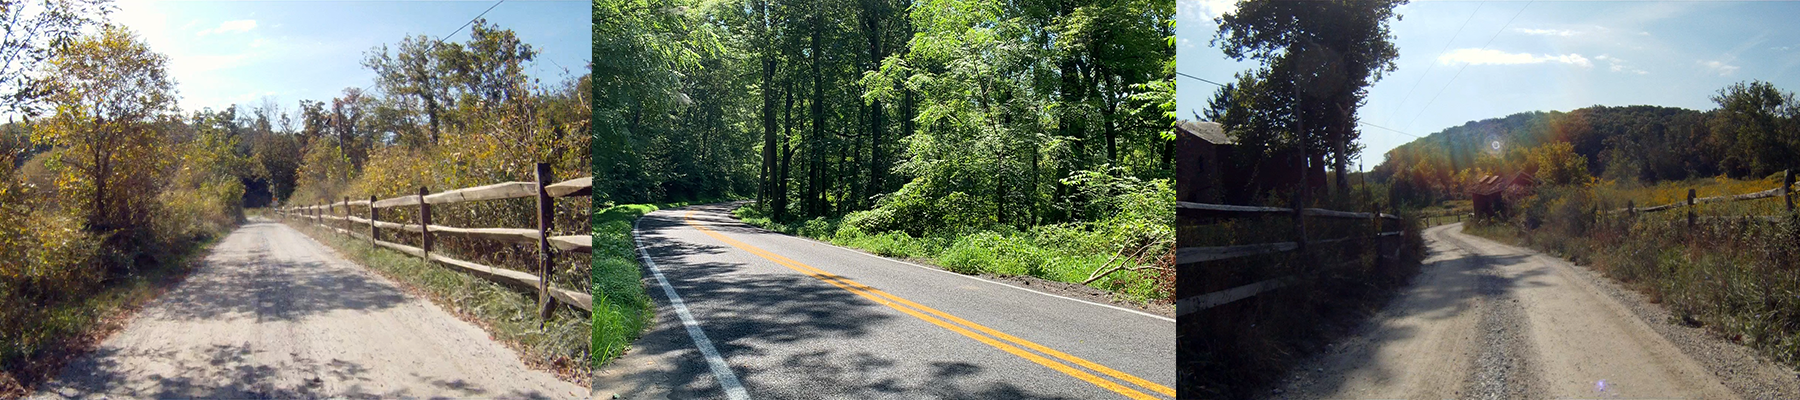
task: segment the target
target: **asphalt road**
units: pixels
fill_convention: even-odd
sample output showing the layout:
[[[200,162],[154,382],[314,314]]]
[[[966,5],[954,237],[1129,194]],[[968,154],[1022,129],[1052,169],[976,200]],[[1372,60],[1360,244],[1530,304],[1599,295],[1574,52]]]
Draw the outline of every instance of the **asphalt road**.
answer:
[[[526,367],[514,352],[489,338],[484,331],[401,289],[393,282],[337,256],[333,250],[287,226],[254,219],[227,236],[184,282],[144,307],[124,329],[102,343],[97,350],[74,361],[33,397],[52,398],[582,398],[589,390]]]
[[[1391,303],[1354,334],[1320,356],[1294,369],[1269,398],[1674,398],[1695,399],[1792,398],[1800,388],[1792,372],[1755,355],[1753,351],[1704,334],[1701,329],[1671,324],[1667,312],[1594,272],[1555,257],[1461,233],[1461,223],[1428,228],[1424,233],[1430,253],[1422,274]]]
[[[729,214],[731,204],[713,204],[653,212],[641,218],[637,226],[642,252],[652,261],[644,273],[658,307],[656,325],[625,355],[597,374],[597,397],[646,398],[894,398],[1039,399],[1172,398],[1175,375],[1175,323],[1168,318],[1060,297],[982,279],[896,261],[803,238],[774,233],[737,222]]]

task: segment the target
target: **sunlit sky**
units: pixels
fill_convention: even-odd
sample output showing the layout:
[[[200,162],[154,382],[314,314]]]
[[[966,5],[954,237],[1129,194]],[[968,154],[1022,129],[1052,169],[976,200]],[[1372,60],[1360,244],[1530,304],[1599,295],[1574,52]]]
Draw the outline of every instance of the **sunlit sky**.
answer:
[[[365,52],[384,43],[393,49],[402,38],[422,34],[435,38],[451,33],[496,3],[492,1],[376,2],[346,1],[127,1],[118,4],[110,19],[132,29],[149,44],[150,48],[169,57],[168,68],[177,85],[182,110],[190,112],[204,108],[222,109],[234,103],[245,109],[269,97],[291,112],[300,99],[329,100],[350,86],[373,89],[374,73],[361,65]],[[483,17],[492,25],[511,30],[541,53],[527,71],[547,86],[584,73],[591,58],[591,2],[581,1],[511,1],[497,5]],[[445,41],[464,42],[470,37],[466,27]]]
[[[1370,126],[1361,127],[1366,169],[1382,161],[1386,151],[1422,136],[1471,121],[1536,110],[1566,111],[1587,106],[1659,105],[1704,110],[1716,108],[1708,97],[1732,83],[1760,78],[1788,91],[1800,91],[1800,2],[1516,2],[1418,1],[1398,8],[1403,18],[1390,25],[1400,52],[1397,69],[1370,87],[1367,103],[1359,112],[1363,122],[1404,132],[1398,133]],[[1235,8],[1233,0],[1178,0],[1178,68],[1182,72],[1219,83],[1232,82],[1234,73],[1258,68],[1256,60],[1234,61],[1210,44],[1218,29],[1214,18]],[[1178,107],[1183,118],[1195,118],[1218,87],[1183,76],[1178,78]]]

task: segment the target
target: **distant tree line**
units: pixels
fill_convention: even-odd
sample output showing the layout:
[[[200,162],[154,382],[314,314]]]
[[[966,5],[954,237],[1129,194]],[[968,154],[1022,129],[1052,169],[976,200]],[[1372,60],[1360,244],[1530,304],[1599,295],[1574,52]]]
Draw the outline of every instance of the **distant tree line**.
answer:
[[[1553,183],[1580,183],[1589,178],[1650,184],[1657,182],[1724,175],[1733,178],[1757,178],[1800,166],[1800,105],[1793,94],[1764,81],[1748,81],[1721,88],[1712,98],[1719,108],[1703,111],[1661,106],[1591,107],[1565,112],[1527,112],[1452,127],[1391,150],[1370,175],[1372,181],[1389,183],[1395,196],[1421,204],[1439,199],[1466,197],[1469,184],[1485,175],[1537,169],[1538,179],[1548,178]]]

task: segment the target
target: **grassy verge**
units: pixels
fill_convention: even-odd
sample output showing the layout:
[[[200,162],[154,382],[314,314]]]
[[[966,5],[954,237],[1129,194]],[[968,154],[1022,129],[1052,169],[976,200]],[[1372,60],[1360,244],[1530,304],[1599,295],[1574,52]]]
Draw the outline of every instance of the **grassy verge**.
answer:
[[[334,248],[345,257],[404,285],[464,319],[481,327],[496,339],[517,351],[528,364],[551,371],[564,379],[585,385],[591,372],[582,361],[588,357],[589,349],[586,338],[590,321],[582,311],[560,306],[541,327],[537,315],[537,301],[533,296],[472,275],[458,272],[409,255],[383,248],[375,248],[363,240],[332,234],[318,227],[299,223],[289,224],[315,239]]]
[[[1651,302],[1663,304],[1682,324],[1705,327],[1725,338],[1753,348],[1789,366],[1800,367],[1800,220],[1791,216],[1773,221],[1729,217],[1782,214],[1780,198],[1698,206],[1699,221],[1690,227],[1682,210],[1632,216],[1591,212],[1620,206],[1628,198],[1639,206],[1686,198],[1686,188],[1675,183],[1643,187],[1572,187],[1543,189],[1536,197],[1522,202],[1517,215],[1509,220],[1470,226],[1465,232],[1512,244],[1529,247],[1587,266],[1646,295]],[[1710,182],[1699,180],[1698,196],[1747,193],[1772,187],[1765,181]]]
[[[774,231],[803,236],[892,258],[920,260],[954,272],[966,274],[990,274],[1006,276],[1030,276],[1061,282],[1080,283],[1112,260],[1117,249],[1111,248],[1105,239],[1113,235],[1110,229],[1129,229],[1129,227],[1095,227],[1090,224],[1066,224],[1039,226],[1026,231],[1003,227],[998,230],[983,230],[917,237],[898,231],[875,233],[864,232],[838,219],[817,218],[796,225],[775,222],[749,205],[733,210],[733,215],[745,222]],[[1145,269],[1134,271],[1118,271],[1092,282],[1088,285],[1118,294],[1124,299],[1135,302],[1167,301],[1174,292],[1174,273],[1166,270]]]
[[[643,215],[661,208],[651,204],[614,205],[593,214],[594,249],[592,253],[595,311],[593,318],[592,345],[595,350],[592,366],[596,368],[621,355],[641,333],[653,316],[653,305],[643,286],[640,263],[632,236],[633,222]]]
[[[220,238],[216,235],[196,239],[181,249],[169,251],[174,257],[159,265],[140,267],[135,274],[112,279],[91,293],[66,301],[44,304],[10,304],[10,294],[0,293],[0,318],[19,323],[20,331],[0,332],[0,398],[14,398],[26,396],[38,385],[54,377],[66,363],[97,346],[106,338],[123,327],[137,310],[183,281],[189,273],[201,265],[201,261]]]
[[[601,209],[592,214],[594,249],[592,255],[592,286],[595,296],[592,337],[593,358],[590,365],[596,369],[623,354],[648,326],[654,315],[654,305],[643,284],[642,269],[632,234],[634,222],[642,216],[660,209],[687,206],[690,202],[615,205]],[[690,203],[698,204],[712,201]]]

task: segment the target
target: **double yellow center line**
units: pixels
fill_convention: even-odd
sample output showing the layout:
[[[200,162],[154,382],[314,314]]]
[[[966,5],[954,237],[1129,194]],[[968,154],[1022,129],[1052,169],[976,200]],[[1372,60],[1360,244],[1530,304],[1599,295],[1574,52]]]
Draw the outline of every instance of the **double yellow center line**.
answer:
[[[1073,364],[1170,397],[1176,396],[1172,388],[1125,373],[1016,337],[986,327],[827,272],[724,236],[698,223],[693,219],[694,211],[690,211],[684,217],[686,223],[709,236],[731,246],[748,252],[901,312],[1025,359],[1134,399],[1152,400],[1159,398],[1128,386],[1112,381],[1064,363]],[[1062,362],[1048,358],[1043,355],[1062,360]],[[1020,346],[1037,352],[1027,351]]]

